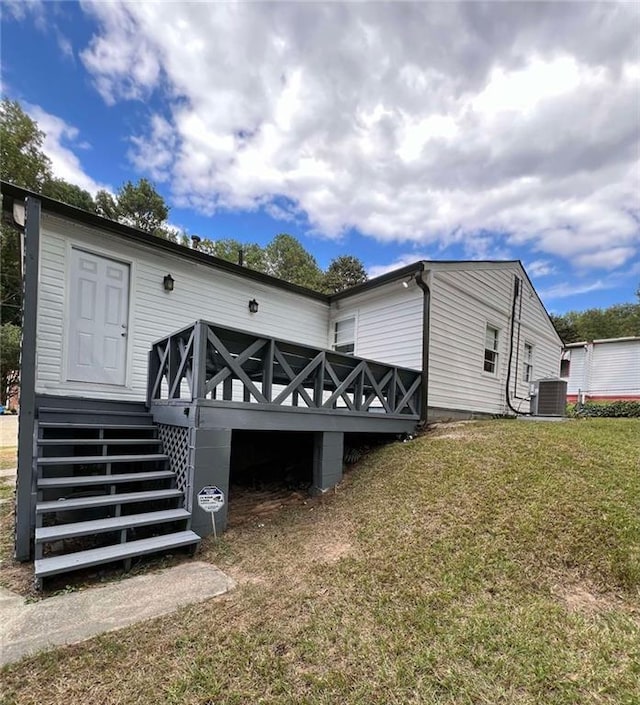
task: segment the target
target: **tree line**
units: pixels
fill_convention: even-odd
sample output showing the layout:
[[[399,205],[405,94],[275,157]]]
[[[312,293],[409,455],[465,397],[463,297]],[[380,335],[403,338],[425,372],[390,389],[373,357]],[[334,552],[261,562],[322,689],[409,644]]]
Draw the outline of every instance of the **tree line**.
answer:
[[[602,339],[626,337],[640,337],[640,286],[637,292],[638,303],[617,304],[606,308],[594,308],[583,311],[571,311],[561,315],[550,315],[551,319],[558,333],[565,344]]]

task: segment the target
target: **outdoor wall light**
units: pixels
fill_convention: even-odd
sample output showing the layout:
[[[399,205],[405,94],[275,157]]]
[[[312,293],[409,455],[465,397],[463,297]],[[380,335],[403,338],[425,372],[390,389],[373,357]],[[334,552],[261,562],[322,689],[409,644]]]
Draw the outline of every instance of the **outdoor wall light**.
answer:
[[[258,311],[259,304],[256,299],[251,299],[248,304],[249,312],[253,314],[253,313],[257,313]]]
[[[406,289],[408,289],[412,280],[416,277],[412,274],[408,279],[402,282],[402,286]]]
[[[173,277],[169,274],[167,274],[163,279],[163,287],[165,291],[170,292],[174,290],[174,281]]]

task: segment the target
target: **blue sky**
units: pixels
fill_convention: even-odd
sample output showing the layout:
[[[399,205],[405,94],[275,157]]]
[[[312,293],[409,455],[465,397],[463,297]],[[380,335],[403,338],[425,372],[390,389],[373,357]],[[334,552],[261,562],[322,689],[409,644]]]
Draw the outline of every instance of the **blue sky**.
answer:
[[[522,259],[548,310],[555,312],[634,301],[640,278],[640,14],[637,4],[533,3],[368,3],[81,3],[2,0],[2,94],[20,101],[47,134],[46,148],[57,174],[94,192],[101,187],[114,190],[124,181],[150,177],[171,207],[170,222],[203,237],[267,242],[280,231],[296,235],[324,268],[339,254],[358,255],[372,276],[419,259]]]

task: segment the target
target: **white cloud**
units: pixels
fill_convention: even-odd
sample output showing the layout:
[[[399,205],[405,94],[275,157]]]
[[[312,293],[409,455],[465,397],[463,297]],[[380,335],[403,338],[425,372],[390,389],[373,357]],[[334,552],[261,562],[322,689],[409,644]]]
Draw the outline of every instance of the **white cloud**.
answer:
[[[372,265],[367,268],[367,273],[369,278],[374,278],[384,274],[418,262],[422,260],[430,260],[429,256],[425,254],[415,253],[407,253],[397,258],[391,263],[380,265]]]
[[[27,16],[32,15],[39,29],[43,29],[45,25],[44,18],[44,0],[3,0],[2,5],[3,10],[8,12],[12,18],[21,21],[27,18]]]
[[[526,269],[529,274],[534,277],[541,277],[550,275],[555,273],[556,269],[549,260],[534,260],[526,265]]]
[[[463,244],[465,257],[472,260],[504,260],[513,259],[513,256],[509,248],[503,246],[496,236],[485,233],[478,233],[473,237],[466,239]]]
[[[154,97],[164,109],[133,137],[130,156],[135,167],[170,183],[174,202],[210,214],[219,209],[275,208],[282,199],[293,205],[283,215],[305,213],[313,231],[336,238],[351,227],[382,241],[405,241],[421,248],[463,242],[467,257],[509,257],[513,247],[526,246],[544,258],[556,255],[581,268],[604,269],[621,266],[640,249],[640,181],[638,174],[640,77],[637,5],[621,3],[353,3],[83,3],[83,7],[97,19],[99,30],[80,56],[106,102]]]
[[[67,123],[61,118],[47,112],[39,106],[26,103],[23,107],[33,120],[37,122],[39,127],[45,134],[43,149],[51,161],[54,175],[80,187],[88,191],[93,195],[100,189],[110,190],[109,186],[98,183],[85,172],[73,149],[87,149],[87,142],[79,142],[79,132],[77,128]]]
[[[70,40],[64,35],[60,31],[56,31],[56,37],[58,46],[62,54],[67,58],[73,61],[75,58],[72,44]]]
[[[151,133],[148,139],[136,136],[131,138],[133,147],[129,152],[129,157],[134,166],[141,171],[146,171],[155,181],[166,181],[170,175],[169,169],[172,162],[172,155],[177,145],[177,139],[172,127],[167,120],[158,115],[153,115],[151,122]]]
[[[578,283],[564,282],[539,291],[540,297],[544,300],[553,300],[606,289],[611,288],[609,284],[598,279],[597,281],[588,283]]]
[[[592,253],[581,254],[576,258],[576,262],[579,267],[586,269],[598,268],[612,270],[624,265],[629,265],[635,260],[636,252],[635,248],[625,247],[614,247],[608,250]]]

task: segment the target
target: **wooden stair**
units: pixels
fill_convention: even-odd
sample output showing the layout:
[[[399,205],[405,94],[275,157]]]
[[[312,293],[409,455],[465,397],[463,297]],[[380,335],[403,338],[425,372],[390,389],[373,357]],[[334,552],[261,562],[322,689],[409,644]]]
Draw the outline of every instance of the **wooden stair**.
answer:
[[[184,493],[176,487],[175,473],[169,468],[169,458],[164,453],[150,414],[139,408],[129,411],[40,407],[36,427],[37,456],[35,460],[37,502],[35,506],[35,576],[37,585],[41,587],[43,578],[122,560],[128,569],[132,559],[150,554],[186,548],[194,552],[201,538],[190,529],[190,514],[184,507]]]

